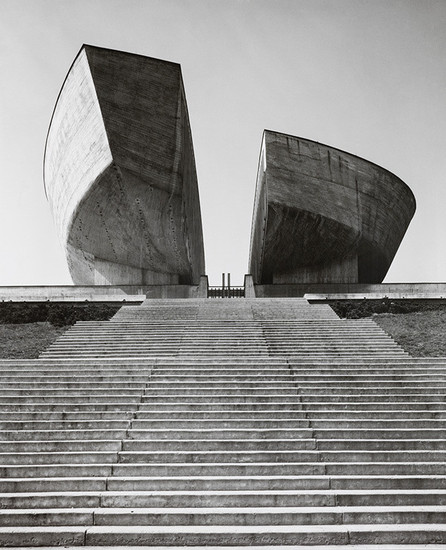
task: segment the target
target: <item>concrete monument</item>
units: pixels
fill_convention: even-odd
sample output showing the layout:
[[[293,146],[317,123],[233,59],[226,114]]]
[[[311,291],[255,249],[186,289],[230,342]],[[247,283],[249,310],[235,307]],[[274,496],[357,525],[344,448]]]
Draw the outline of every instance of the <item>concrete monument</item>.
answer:
[[[249,268],[255,284],[332,283],[380,283],[385,276],[415,211],[415,199],[407,185],[393,174],[373,163],[351,154],[310,140],[271,131],[264,131],[258,170],[251,236]]]
[[[59,233],[65,246],[70,271],[74,284],[197,284],[201,275],[205,273],[201,216],[192,140],[180,65],[139,55],[84,45],[75,59],[63,84],[52,116],[45,149],[44,168],[45,187]]]

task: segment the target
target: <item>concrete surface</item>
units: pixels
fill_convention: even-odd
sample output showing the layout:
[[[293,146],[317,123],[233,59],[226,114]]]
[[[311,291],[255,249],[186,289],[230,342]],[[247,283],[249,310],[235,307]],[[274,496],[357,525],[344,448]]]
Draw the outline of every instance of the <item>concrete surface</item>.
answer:
[[[444,519],[446,511],[446,431],[445,426],[446,362],[445,358],[411,358],[371,320],[342,320],[325,304],[310,305],[305,299],[198,299],[146,300],[143,305],[122,307],[109,322],[79,322],[36,360],[0,360],[0,545],[12,547],[148,547],[253,548],[315,548],[356,550],[437,547],[446,543]]]
[[[264,131],[258,171],[252,227],[249,267],[255,284],[320,283],[378,283],[383,280],[415,211],[415,199],[409,188],[396,176],[384,169],[355,155],[306,139],[270,131]]]
[[[208,281],[206,276],[200,278],[199,285],[151,285],[147,286],[129,285],[124,285],[66,286],[8,286],[0,287],[0,302],[82,302],[86,301],[93,302],[131,302],[140,303],[149,298],[154,299],[207,298]]]
[[[61,239],[65,246],[71,275],[75,284],[92,285],[198,284],[200,276],[205,273],[201,218],[193,147],[180,66],[174,63],[122,52],[84,45],[72,65],[59,94],[48,133],[44,161],[44,178],[46,191]]]
[[[291,297],[316,296],[333,299],[361,299],[365,298],[372,299],[396,296],[407,299],[441,299],[446,297],[446,283],[392,283],[370,284],[344,284],[340,283],[332,284],[326,283],[324,284],[288,284],[254,285],[254,290],[256,298]],[[331,298],[334,296],[342,296],[342,298]]]

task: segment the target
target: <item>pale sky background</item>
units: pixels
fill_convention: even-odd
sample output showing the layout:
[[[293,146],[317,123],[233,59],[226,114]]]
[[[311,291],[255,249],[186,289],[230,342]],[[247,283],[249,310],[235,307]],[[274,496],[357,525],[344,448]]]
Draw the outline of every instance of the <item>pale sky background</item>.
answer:
[[[56,98],[70,65],[83,43],[132,52],[181,63],[185,85],[197,166],[205,244],[207,272],[211,283],[220,284],[221,272],[231,272],[232,284],[242,283],[247,268],[251,220],[259,149],[264,128],[312,139],[356,154],[389,169],[409,185],[417,200],[417,211],[385,282],[446,282],[446,0],[0,0],[0,285],[71,284],[63,250],[57,236],[43,189],[42,164],[45,138]]]

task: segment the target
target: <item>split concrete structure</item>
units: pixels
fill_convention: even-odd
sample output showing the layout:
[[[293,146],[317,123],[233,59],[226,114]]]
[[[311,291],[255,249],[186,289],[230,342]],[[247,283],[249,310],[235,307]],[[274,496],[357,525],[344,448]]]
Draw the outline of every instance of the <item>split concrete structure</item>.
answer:
[[[45,187],[66,249],[73,280],[88,286],[4,290],[0,297],[20,293],[24,300],[54,299],[75,301],[84,296],[103,301],[130,299],[136,304],[123,306],[110,321],[77,322],[35,360],[0,360],[0,547],[83,547],[308,548],[340,549],[444,548],[446,503],[446,358],[413,358],[370,319],[341,320],[327,304],[311,304],[304,298],[267,296],[287,292],[381,291],[371,283],[383,279],[416,206],[409,188],[391,173],[350,154],[300,138],[266,131],[261,153],[251,244],[251,275],[245,276],[244,298],[210,299],[204,269],[201,222],[191,138],[179,65],[85,45],[71,68],[58,99],[48,135],[45,158]],[[430,294],[444,292],[444,285],[416,289]],[[386,291],[414,292],[415,288],[386,285]]]
[[[249,269],[256,285],[312,283],[380,283],[385,276],[415,211],[415,199],[407,185],[390,172],[359,157],[311,140],[271,131],[264,131],[259,163],[251,238]]]
[[[44,170],[45,188],[61,239],[65,247],[71,276],[76,285],[167,285],[171,284],[198,285],[200,277],[205,273],[202,229],[197,180],[191,133],[180,66],[175,63],[93,46],[83,46],[73,63],[63,84],[52,116],[45,149]]]

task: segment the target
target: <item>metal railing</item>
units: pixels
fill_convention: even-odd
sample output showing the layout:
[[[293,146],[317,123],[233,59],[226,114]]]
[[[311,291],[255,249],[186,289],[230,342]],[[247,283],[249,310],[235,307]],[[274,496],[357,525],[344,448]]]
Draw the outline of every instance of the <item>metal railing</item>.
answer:
[[[244,298],[244,287],[237,286],[232,288],[230,281],[230,273],[227,274],[227,284],[225,280],[225,275],[223,272],[222,277],[222,285],[215,287],[208,287],[208,298]]]
[[[244,298],[244,287],[209,287],[208,292],[208,298]]]

